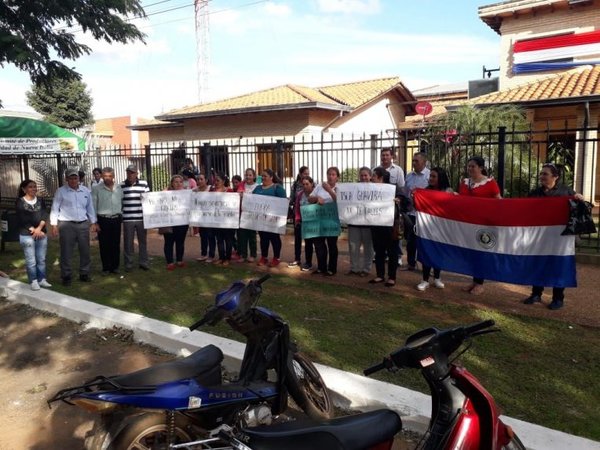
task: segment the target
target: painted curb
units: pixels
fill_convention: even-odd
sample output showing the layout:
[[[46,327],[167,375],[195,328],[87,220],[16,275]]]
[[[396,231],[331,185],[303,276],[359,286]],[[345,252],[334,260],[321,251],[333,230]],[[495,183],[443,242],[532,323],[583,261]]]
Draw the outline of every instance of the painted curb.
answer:
[[[245,346],[241,343],[198,331],[191,332],[186,328],[166,323],[137,314],[122,311],[45,289],[38,291],[31,291],[29,285],[13,280],[0,277],[0,296],[12,302],[29,305],[34,308],[46,311],[76,322],[86,322],[89,328],[109,328],[116,326],[133,330],[135,340],[152,345],[165,351],[181,356],[186,356],[201,347],[211,344],[220,347],[225,356],[224,364],[228,370],[237,370],[243,355]],[[383,408],[393,409],[402,415],[404,428],[421,433],[426,430],[430,415],[431,408],[429,396],[405,388],[319,364],[318,369],[333,395],[334,403],[341,408],[368,410]],[[503,420],[513,428],[528,449],[535,450],[563,450],[567,448],[582,450],[600,450],[600,442],[598,442],[508,417],[502,416]]]

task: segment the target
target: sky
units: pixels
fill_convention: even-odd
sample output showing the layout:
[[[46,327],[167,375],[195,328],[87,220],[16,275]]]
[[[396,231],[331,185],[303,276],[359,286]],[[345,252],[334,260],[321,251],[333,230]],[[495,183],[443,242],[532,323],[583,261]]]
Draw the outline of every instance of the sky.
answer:
[[[498,68],[500,37],[478,18],[478,7],[497,2],[478,0],[209,0],[208,75],[204,98],[209,102],[287,84],[315,87],[396,76],[411,90],[442,84],[464,82],[482,77],[482,66]],[[126,45],[98,42],[78,31],[77,38],[92,48],[92,54],[67,63],[81,74],[92,95],[94,117],[98,119],[126,115],[150,118],[170,110],[199,103],[196,40],[193,0],[141,0],[148,18],[134,22],[147,35],[145,44],[138,42]],[[0,71],[0,97],[6,110],[32,111],[26,104],[25,93],[31,85],[28,75],[6,64]]]

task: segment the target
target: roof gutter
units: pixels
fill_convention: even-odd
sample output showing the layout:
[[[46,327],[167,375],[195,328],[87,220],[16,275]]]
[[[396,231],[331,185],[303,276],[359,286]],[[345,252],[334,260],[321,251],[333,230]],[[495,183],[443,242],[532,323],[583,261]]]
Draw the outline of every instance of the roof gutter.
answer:
[[[531,101],[496,102],[492,103],[477,103],[457,105],[446,105],[445,108],[449,111],[454,111],[463,106],[474,106],[475,108],[484,107],[496,106],[508,104],[517,105],[525,107],[552,106],[561,106],[578,104],[583,103],[600,103],[600,95],[588,96],[582,96],[563,98],[543,100]]]
[[[262,112],[271,112],[291,110],[315,109],[336,110],[343,112],[347,112],[352,110],[351,106],[341,105],[336,105],[319,102],[305,102],[304,103],[277,105],[273,105],[245,108],[240,108],[224,110],[201,112],[195,112],[179,114],[165,114],[154,117],[159,120],[176,120],[198,118],[212,117],[221,116]]]

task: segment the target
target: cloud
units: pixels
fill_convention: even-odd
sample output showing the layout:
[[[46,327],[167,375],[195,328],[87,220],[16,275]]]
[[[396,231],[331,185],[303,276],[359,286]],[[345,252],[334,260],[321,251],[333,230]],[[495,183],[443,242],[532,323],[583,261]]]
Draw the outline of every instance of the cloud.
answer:
[[[293,13],[291,9],[288,5],[282,4],[278,4],[274,2],[268,2],[264,7],[265,13],[270,16],[283,17],[289,16]]]
[[[143,54],[166,54],[170,52],[170,47],[166,38],[155,38],[148,34],[146,38],[146,43],[139,41],[131,42],[126,44],[116,43],[110,43],[103,40],[97,41],[89,33],[85,33],[78,38],[79,42],[88,46],[92,49],[92,53],[87,57],[94,59],[101,59],[106,62],[122,63],[127,61],[130,62],[138,60]]]
[[[378,14],[381,10],[380,0],[317,0],[317,5],[320,11],[324,13],[335,13],[358,14]]]

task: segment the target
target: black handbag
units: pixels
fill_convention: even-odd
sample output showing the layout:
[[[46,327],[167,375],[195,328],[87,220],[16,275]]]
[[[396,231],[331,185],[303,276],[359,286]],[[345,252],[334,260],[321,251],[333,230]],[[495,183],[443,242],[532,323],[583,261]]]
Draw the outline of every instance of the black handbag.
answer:
[[[592,215],[592,211],[593,205],[587,201],[569,200],[570,210],[570,215],[569,220],[565,229],[560,235],[570,235],[589,234],[596,233],[596,227]]]

